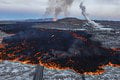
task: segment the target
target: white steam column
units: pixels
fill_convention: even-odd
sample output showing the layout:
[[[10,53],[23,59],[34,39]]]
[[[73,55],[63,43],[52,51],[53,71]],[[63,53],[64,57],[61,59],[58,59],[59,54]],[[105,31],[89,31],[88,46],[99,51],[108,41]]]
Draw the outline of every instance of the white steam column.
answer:
[[[82,14],[91,26],[94,28],[102,30],[113,30],[110,28],[103,28],[103,26],[98,24],[99,23],[97,23],[93,21],[89,18],[87,13],[86,12],[86,8],[83,4],[83,0],[80,4],[80,6],[79,6],[82,11]]]

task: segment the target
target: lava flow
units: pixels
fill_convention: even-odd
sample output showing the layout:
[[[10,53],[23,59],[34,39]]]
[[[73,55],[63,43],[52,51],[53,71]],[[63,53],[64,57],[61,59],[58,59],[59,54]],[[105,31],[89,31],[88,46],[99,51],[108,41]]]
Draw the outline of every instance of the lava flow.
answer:
[[[119,53],[120,51],[116,51],[112,49],[106,49],[102,47],[101,46],[100,42],[96,41],[93,41],[91,38],[92,35],[85,33],[87,32],[79,31],[74,32],[72,31],[68,31],[44,29],[26,29],[28,30],[20,31],[14,35],[6,37],[3,38],[2,43],[0,46],[0,60],[8,60],[13,62],[15,61],[20,62],[26,64],[31,64],[35,65],[40,64],[48,68],[53,69],[60,69],[64,70],[69,69],[73,70],[78,73],[83,74],[100,74],[104,72],[104,71],[103,67],[107,65],[113,66],[111,65],[118,65],[115,67],[119,67],[120,65],[120,55]],[[8,45],[3,45],[6,44]]]
[[[57,18],[53,18],[53,21],[57,21],[58,19]]]

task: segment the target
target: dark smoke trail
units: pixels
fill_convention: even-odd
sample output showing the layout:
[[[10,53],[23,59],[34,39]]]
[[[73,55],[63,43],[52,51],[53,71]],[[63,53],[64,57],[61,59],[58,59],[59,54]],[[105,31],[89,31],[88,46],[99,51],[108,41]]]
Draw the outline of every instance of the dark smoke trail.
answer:
[[[52,14],[55,16],[56,19],[57,17],[60,13],[64,13],[65,17],[66,16],[69,14],[68,10],[71,6],[74,1],[75,0],[48,0],[48,7],[46,9],[45,15]]]

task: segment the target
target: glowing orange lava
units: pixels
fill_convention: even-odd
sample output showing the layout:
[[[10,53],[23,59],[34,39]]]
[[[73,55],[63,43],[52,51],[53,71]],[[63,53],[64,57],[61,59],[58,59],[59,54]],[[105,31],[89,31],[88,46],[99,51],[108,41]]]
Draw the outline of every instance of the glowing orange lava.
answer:
[[[86,41],[88,40],[84,37],[73,32],[70,33],[76,38],[84,41]]]
[[[120,51],[120,48],[112,48],[113,51]]]
[[[0,48],[4,48],[4,45],[2,44],[0,44]]]
[[[120,69],[120,64],[113,64],[110,62],[109,62],[108,66],[117,67],[119,67]]]
[[[57,18],[53,18],[53,21],[57,21]]]
[[[112,50],[110,49],[112,52],[110,53],[109,49],[103,48],[99,45],[94,44],[95,42],[92,43],[92,40],[89,40],[89,38],[87,38],[74,32],[68,32],[73,37],[73,41],[70,42],[68,47],[65,47],[66,50],[63,51],[64,48],[59,50],[62,50],[59,52],[61,53],[56,53],[54,52],[60,49],[61,47],[58,46],[60,42],[61,41],[63,40],[63,44],[64,44],[64,40],[62,39],[58,37],[56,37],[60,39],[60,40],[55,46],[56,48],[56,46],[58,47],[60,48],[55,49],[57,48],[51,49],[51,46],[53,46],[53,44],[49,45],[51,44],[50,43],[50,41],[47,41],[48,43],[47,45],[46,42],[43,42],[45,43],[41,46],[41,44],[38,45],[38,44],[41,39],[40,40],[36,40],[36,43],[34,40],[29,42],[23,40],[21,43],[18,43],[14,44],[14,42],[9,44],[8,46],[3,44],[0,44],[0,51],[1,49],[0,55],[0,59],[1,61],[6,60],[14,62],[19,62],[25,64],[30,64],[35,65],[39,64],[46,67],[51,69],[66,70],[70,69],[80,74],[98,75],[103,73],[105,72],[103,68],[106,66],[120,67],[120,64],[113,64],[111,58],[111,56],[115,56],[116,57],[116,53],[114,54],[112,54],[116,51],[118,51],[119,53],[120,49],[118,48],[112,48]],[[76,38],[78,40],[80,40],[81,41],[75,44],[73,44],[75,43]],[[44,44],[46,44],[47,46],[51,45],[50,46],[50,48],[48,46],[47,48],[48,49],[44,50],[46,47],[43,46],[45,46]],[[68,42],[69,39],[71,39],[71,36],[70,38],[65,40]],[[70,53],[69,49],[74,50]],[[75,45],[71,47],[72,44]],[[55,40],[56,40],[56,38],[52,39]],[[82,48],[81,46],[80,44],[82,44]],[[44,41],[46,39],[45,37]],[[55,21],[57,20],[56,18]],[[38,46],[36,47],[37,44]],[[41,49],[42,48],[43,48],[43,50]],[[77,51],[76,49],[77,47]],[[105,57],[104,55],[105,53]],[[118,58],[114,58],[116,59]],[[91,44],[88,44],[89,43]],[[62,46],[63,47],[65,46]],[[109,54],[106,54],[107,53]],[[113,61],[114,63],[114,60]]]
[[[97,72],[86,72],[83,74],[88,75],[99,75],[104,73],[106,71],[102,69],[100,70],[95,71]]]

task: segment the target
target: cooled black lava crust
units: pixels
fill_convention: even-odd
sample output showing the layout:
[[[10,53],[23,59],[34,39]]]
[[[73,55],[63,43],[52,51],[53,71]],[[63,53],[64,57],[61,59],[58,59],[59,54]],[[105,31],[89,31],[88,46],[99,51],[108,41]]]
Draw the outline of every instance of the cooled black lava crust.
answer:
[[[13,26],[9,26],[11,27],[0,27],[1,31],[11,34],[13,34],[13,35],[8,37],[4,37],[2,43],[4,46],[4,48],[1,48],[0,51],[1,51],[0,56],[0,60],[4,60],[17,61],[23,62],[27,64],[40,64],[46,67],[56,69],[71,69],[77,72],[82,74],[88,72],[103,72],[103,70],[101,66],[106,65],[110,63],[113,64],[120,65],[120,56],[119,52],[116,53],[110,49],[108,49],[101,47],[101,43],[97,41],[93,41],[91,38],[92,35],[89,34],[83,31],[68,31],[53,29],[38,29],[30,27],[21,27],[17,28]]]

